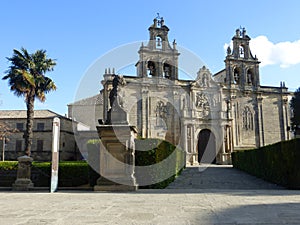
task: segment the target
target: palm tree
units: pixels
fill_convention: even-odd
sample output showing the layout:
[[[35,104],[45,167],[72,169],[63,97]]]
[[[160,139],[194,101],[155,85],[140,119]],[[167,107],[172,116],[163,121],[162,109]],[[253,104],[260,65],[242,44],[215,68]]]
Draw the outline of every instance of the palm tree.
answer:
[[[34,103],[36,97],[42,102],[46,101],[45,100],[45,94],[53,90],[56,90],[56,87],[54,83],[50,78],[45,76],[45,72],[53,71],[53,69],[56,64],[55,60],[48,58],[45,50],[38,50],[34,53],[30,54],[28,52],[25,48],[21,48],[21,51],[14,49],[13,51],[13,55],[11,58],[7,58],[10,63],[9,69],[5,73],[7,74],[1,79],[6,80],[7,78],[11,90],[16,96],[20,97],[24,97],[27,109],[27,114],[26,129],[24,134],[25,144],[25,152],[27,156],[31,156],[31,151],[33,132]]]

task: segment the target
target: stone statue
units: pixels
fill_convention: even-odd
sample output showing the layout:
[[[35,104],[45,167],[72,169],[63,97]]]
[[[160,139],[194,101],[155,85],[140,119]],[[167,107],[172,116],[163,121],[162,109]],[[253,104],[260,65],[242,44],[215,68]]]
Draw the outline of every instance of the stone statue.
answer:
[[[204,87],[209,87],[208,79],[207,74],[204,74],[202,79],[202,83],[201,86]]]
[[[115,74],[112,83],[113,87],[109,94],[109,98],[110,108],[107,113],[107,119],[105,123],[106,124],[126,124],[128,123],[127,118],[127,114],[123,108],[123,99],[121,94],[119,93],[121,92],[120,87],[125,85],[126,83],[123,77]]]
[[[227,51],[227,55],[230,55],[231,54],[231,50],[230,46],[228,46]]]
[[[114,101],[117,100],[116,104],[119,104],[121,107],[123,102],[122,100],[122,97],[119,92],[120,92],[120,90],[119,86],[124,86],[126,83],[122,76],[116,75],[115,75],[112,82],[113,86],[113,89],[111,90],[109,95],[110,107],[113,107]]]
[[[197,93],[196,98],[196,107],[201,109],[205,110],[209,109],[209,103],[207,97],[202,93]]]

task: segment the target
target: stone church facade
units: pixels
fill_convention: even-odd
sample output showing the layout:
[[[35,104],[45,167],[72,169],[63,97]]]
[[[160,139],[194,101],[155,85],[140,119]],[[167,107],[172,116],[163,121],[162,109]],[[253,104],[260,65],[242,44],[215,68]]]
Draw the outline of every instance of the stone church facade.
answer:
[[[232,151],[259,147],[291,138],[288,129],[290,122],[290,113],[288,101],[290,94],[284,83],[277,87],[260,86],[259,60],[251,53],[249,45],[251,39],[246,33],[245,29],[237,29],[233,39],[233,48],[228,47],[225,62],[225,69],[215,74],[211,73],[206,67],[201,65],[196,80],[181,80],[178,76],[178,60],[180,60],[180,53],[176,47],[176,42],[170,43],[168,39],[169,28],[164,24],[163,18],[159,17],[154,19],[153,23],[149,28],[149,40],[147,44],[142,44],[138,51],[139,59],[136,65],[137,72],[136,76],[122,75],[125,84],[120,88],[118,101],[128,114],[128,120],[130,124],[136,126],[140,137],[145,138],[156,138],[165,139],[183,149],[186,153],[187,163],[194,164],[201,162],[212,162],[220,164],[230,164],[231,160],[230,155]],[[104,115],[97,115],[104,123],[107,119],[107,112],[110,108],[109,95],[112,88],[112,82],[115,74],[106,70],[102,80],[103,89],[100,94],[102,98],[101,107]],[[75,109],[69,109],[70,117]]]

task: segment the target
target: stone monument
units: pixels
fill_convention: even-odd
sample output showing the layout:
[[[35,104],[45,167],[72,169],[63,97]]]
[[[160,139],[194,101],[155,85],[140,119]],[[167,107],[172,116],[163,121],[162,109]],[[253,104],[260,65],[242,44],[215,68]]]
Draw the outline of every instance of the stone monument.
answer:
[[[30,178],[31,172],[31,163],[32,165],[33,158],[32,158],[28,156],[22,156],[18,158],[18,165],[17,178],[15,182],[12,186],[12,189],[15,191],[28,191],[33,189],[34,188],[34,184],[32,182]]]
[[[136,137],[137,131],[135,127],[129,125],[127,117],[127,112],[123,109],[121,96],[119,94],[120,87],[125,85],[123,78],[117,75],[113,75],[112,83],[113,87],[109,95],[110,108],[107,112],[107,119],[104,124],[100,124],[97,129],[100,140],[100,177],[97,181],[97,185],[93,187],[95,191],[132,191],[137,190],[137,186],[135,176],[135,144],[134,140]]]

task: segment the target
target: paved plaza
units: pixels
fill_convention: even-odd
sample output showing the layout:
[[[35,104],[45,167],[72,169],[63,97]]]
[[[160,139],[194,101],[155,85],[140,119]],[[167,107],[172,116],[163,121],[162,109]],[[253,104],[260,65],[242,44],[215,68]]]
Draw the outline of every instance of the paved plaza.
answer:
[[[229,166],[210,166],[207,170],[205,165],[200,167],[188,167],[177,180],[166,189],[162,190],[139,190],[135,192],[121,193],[112,193],[85,191],[60,191],[52,194],[45,191],[37,190],[30,192],[20,192],[4,191],[0,192],[0,225],[25,224],[61,224],[65,225],[72,224],[161,224],[242,224],[300,224],[300,191],[292,190],[287,190],[248,175]]]

